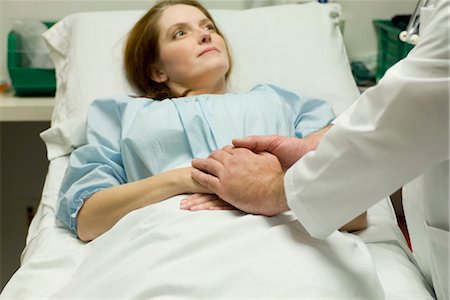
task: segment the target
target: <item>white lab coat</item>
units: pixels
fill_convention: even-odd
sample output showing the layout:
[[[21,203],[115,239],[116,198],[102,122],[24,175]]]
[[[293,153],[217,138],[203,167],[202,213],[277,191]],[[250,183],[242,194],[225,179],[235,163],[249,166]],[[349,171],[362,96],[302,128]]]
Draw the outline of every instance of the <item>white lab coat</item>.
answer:
[[[424,274],[433,283],[438,299],[448,299],[449,235],[449,91],[450,37],[449,1],[439,1],[428,17],[428,24],[421,23],[420,41],[407,57],[392,67],[378,84],[361,95],[352,107],[342,114],[320,143],[317,150],[306,155],[289,169],[285,176],[285,188],[288,204],[302,224],[313,237],[324,238],[350,220],[363,212],[382,198],[406,184],[405,203],[405,213],[415,255]]]

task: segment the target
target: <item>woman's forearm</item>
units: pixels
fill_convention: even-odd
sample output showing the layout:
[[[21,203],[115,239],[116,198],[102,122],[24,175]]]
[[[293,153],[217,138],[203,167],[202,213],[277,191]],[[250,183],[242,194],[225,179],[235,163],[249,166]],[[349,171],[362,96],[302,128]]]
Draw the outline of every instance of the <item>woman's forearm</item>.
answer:
[[[206,192],[203,187],[196,184],[190,177],[190,168],[182,168],[173,170],[137,181],[105,189],[94,194],[84,203],[77,217],[77,232],[80,239],[84,241],[89,241],[96,238],[108,230],[124,216],[132,211],[161,201],[176,195],[185,193]]]

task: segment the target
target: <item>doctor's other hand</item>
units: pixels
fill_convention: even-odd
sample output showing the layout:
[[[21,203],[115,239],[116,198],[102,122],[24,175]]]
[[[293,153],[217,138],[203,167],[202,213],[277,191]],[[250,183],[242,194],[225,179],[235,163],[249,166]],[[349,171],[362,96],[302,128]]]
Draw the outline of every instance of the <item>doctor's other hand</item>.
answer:
[[[197,211],[202,210],[236,210],[236,208],[230,204],[224,201],[214,194],[207,194],[195,193],[183,199],[180,203],[180,208],[183,210]]]
[[[235,148],[231,146],[226,146],[220,150],[216,150],[205,159],[194,159],[192,162],[193,169],[191,174],[193,179],[216,194],[222,199],[237,208],[248,213],[272,216],[289,209],[286,202],[284,187],[284,172],[280,163],[277,157],[267,152],[256,153],[244,148]]]
[[[246,148],[256,153],[266,151],[264,152],[269,152],[276,156],[284,169],[288,169],[305,154],[316,149],[322,138],[331,126],[331,124],[303,138],[288,137],[275,135],[267,136],[251,136],[241,139],[233,139],[232,144],[238,148]]]

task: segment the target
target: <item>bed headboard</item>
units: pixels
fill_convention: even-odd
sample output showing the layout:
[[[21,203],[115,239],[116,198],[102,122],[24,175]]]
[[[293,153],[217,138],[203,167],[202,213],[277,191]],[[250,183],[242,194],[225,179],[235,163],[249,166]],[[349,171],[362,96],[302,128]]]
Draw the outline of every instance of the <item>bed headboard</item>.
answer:
[[[338,115],[353,102],[359,94],[351,73],[343,40],[338,27],[334,4],[328,5],[313,3],[264,7],[245,10],[210,10],[217,24],[227,38],[233,58],[234,64],[228,87],[233,91],[243,91],[249,89],[258,83],[273,83],[303,95],[318,97],[329,101]],[[127,82],[122,67],[122,57],[123,45],[129,30],[146,11],[111,11],[80,13],[68,16],[59,22],[44,34],[55,64],[57,77],[56,101],[51,128],[40,134],[47,146],[49,159],[68,154],[75,148],[85,143],[85,121],[88,104],[96,98],[133,91]]]

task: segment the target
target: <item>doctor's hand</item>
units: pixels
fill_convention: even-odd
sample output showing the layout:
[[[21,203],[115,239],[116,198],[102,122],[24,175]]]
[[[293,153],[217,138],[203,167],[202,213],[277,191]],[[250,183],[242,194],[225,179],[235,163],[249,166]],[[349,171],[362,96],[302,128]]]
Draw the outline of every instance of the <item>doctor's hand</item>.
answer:
[[[277,157],[281,163],[282,167],[285,169],[289,168],[305,154],[316,149],[322,138],[331,126],[330,125],[311,134],[304,138],[287,137],[275,135],[267,136],[251,136],[241,139],[233,139],[232,144],[238,148],[240,147],[249,149],[256,153],[265,151],[271,153]]]
[[[192,162],[193,169],[191,175],[193,179],[216,194],[222,199],[237,208],[248,213],[272,216],[284,211],[290,210],[286,202],[284,187],[284,173],[281,165],[277,157],[267,152],[256,153],[244,148],[235,148],[231,146],[226,146],[220,150],[216,150],[205,159],[194,159]]]

